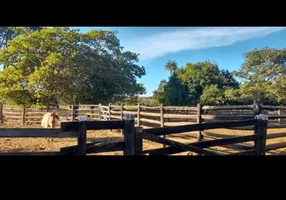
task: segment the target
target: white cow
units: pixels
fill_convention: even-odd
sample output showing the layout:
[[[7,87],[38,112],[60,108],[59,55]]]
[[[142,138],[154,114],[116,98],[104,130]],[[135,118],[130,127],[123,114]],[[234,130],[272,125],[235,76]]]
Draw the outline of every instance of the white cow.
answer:
[[[59,123],[59,116],[54,113],[56,112],[49,112],[44,114],[41,122],[41,126],[44,128],[55,128]],[[51,141],[51,138],[48,138],[48,141]]]

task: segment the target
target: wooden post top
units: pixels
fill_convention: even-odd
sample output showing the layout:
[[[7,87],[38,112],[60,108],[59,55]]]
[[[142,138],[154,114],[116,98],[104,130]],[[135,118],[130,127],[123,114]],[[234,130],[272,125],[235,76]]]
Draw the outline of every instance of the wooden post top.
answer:
[[[134,116],[130,114],[124,114],[124,118],[123,116],[124,120],[129,121],[134,121]]]
[[[262,114],[258,114],[260,115],[257,115],[253,118],[258,119],[259,119],[263,121],[268,121],[268,115]]]

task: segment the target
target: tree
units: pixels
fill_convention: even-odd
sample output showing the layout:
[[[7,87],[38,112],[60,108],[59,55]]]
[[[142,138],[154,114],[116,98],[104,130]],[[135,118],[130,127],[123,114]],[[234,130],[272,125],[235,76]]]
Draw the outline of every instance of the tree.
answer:
[[[172,74],[176,71],[177,67],[177,63],[174,61],[168,61],[165,66],[165,70],[171,71],[170,72],[170,76],[172,76]]]
[[[190,101],[189,92],[188,87],[182,83],[180,79],[179,80],[175,72],[171,77],[169,81],[166,85],[164,91],[164,105],[176,106],[183,105],[189,105]]]
[[[183,82],[185,84],[188,86],[190,94],[191,104],[194,105],[200,102],[201,98],[200,98],[204,91],[205,87],[212,85],[216,85],[219,90],[223,90],[224,87],[234,88],[238,88],[239,84],[233,77],[231,73],[227,70],[220,70],[217,64],[208,60],[209,61],[194,63],[187,63],[185,67],[177,70],[178,76]],[[215,90],[214,86],[207,89],[209,90]]]
[[[164,103],[165,99],[164,92],[165,92],[165,88],[167,84],[167,81],[166,80],[162,80],[159,85],[157,90],[153,91],[153,98],[154,100],[153,104],[157,106]]]
[[[8,47],[9,41],[12,40],[21,33],[26,32],[39,30],[43,27],[39,26],[35,26],[37,27],[0,27],[0,50]],[[4,70],[6,68],[5,64],[4,66]]]
[[[284,92],[281,92],[285,86],[285,81],[282,81],[286,74],[286,49],[282,49],[280,50],[266,47],[260,50],[255,49],[243,55],[245,60],[241,67],[239,71],[234,71],[234,75],[241,79],[243,84],[241,88],[242,92],[241,92],[245,97],[253,99],[259,98],[264,104],[266,102],[275,104],[276,99],[280,102],[285,101],[286,97]]]
[[[65,28],[55,27],[57,28],[46,28],[36,31],[23,31],[20,36],[10,41],[8,47],[0,51],[0,63],[8,67],[2,72],[0,72],[0,97],[8,98],[15,103],[25,105],[57,103],[105,103],[117,99],[122,99],[145,93],[145,88],[136,82],[136,78],[139,78],[145,74],[145,68],[137,65],[139,55],[132,52],[124,52],[116,36],[116,32],[108,31],[97,31],[93,30],[83,34],[76,30]]]

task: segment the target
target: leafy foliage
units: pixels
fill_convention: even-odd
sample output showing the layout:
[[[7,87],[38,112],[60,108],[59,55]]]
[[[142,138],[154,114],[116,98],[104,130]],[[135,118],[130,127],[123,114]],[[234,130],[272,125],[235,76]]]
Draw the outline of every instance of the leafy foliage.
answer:
[[[30,31],[26,29],[17,29],[21,34],[9,42],[9,46],[0,52],[0,63],[8,67],[0,73],[0,96],[18,104],[26,105],[56,103],[105,103],[117,99],[122,99],[144,93],[146,88],[136,82],[136,78],[139,78],[145,74],[145,68],[137,65],[138,59],[138,54],[131,52],[124,52],[116,35],[116,32],[108,31],[99,31],[93,30],[83,34],[76,30],[65,28],[58,27],[54,28],[43,28],[37,31]]]

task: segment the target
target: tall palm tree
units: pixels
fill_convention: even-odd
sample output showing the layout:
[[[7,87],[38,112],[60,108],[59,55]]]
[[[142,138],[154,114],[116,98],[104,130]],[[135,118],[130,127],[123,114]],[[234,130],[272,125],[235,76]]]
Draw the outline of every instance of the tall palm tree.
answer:
[[[177,63],[174,61],[170,61],[170,60],[166,63],[165,67],[165,71],[166,70],[170,71],[170,75],[171,77],[173,73],[174,73],[177,68]]]

